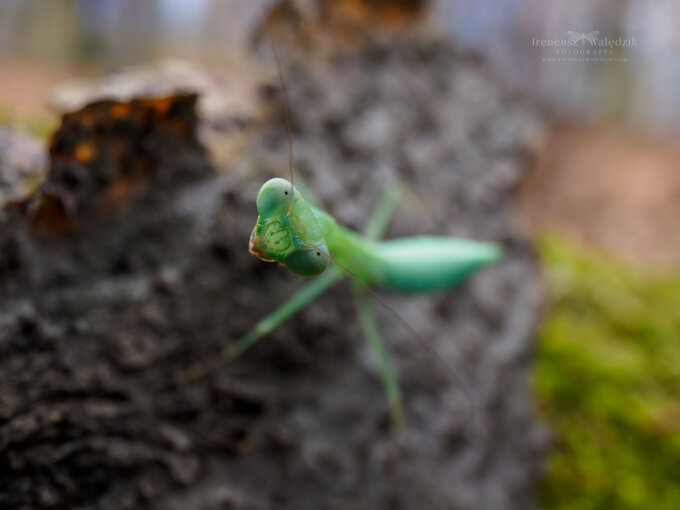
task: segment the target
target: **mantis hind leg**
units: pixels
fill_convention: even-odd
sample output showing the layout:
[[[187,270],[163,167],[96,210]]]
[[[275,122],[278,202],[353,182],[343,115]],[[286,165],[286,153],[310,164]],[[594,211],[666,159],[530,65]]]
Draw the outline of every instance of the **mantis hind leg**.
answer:
[[[366,295],[363,289],[355,285],[354,289],[360,321],[364,335],[368,341],[372,351],[376,359],[381,380],[388,400],[391,426],[394,431],[400,430],[403,425],[403,407],[400,386],[386,348],[378,329],[376,320]]]
[[[388,352],[380,334],[375,317],[365,291],[355,283],[354,290],[361,326],[364,334],[376,359],[381,380],[389,404],[390,420],[393,431],[399,431],[403,425],[403,407],[401,391],[395,370],[390,360]],[[394,210],[403,193],[403,188],[398,184],[392,184],[384,190],[364,230],[366,237],[377,240],[382,237]]]
[[[364,229],[364,236],[370,239],[377,240],[383,236],[396,206],[404,194],[404,187],[398,183],[391,183],[384,189],[376,206]]]

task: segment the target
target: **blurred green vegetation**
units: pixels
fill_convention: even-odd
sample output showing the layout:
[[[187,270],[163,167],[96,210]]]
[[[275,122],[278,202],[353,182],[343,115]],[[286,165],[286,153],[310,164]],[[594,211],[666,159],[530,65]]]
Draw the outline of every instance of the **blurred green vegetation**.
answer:
[[[30,117],[19,115],[12,113],[0,104],[0,127],[8,127],[22,129],[31,134],[46,141],[50,139],[52,133],[56,130],[58,119],[49,118],[38,115]]]
[[[554,448],[541,489],[541,503],[544,510],[640,509],[675,510],[680,508],[680,269],[673,274],[660,275],[638,267],[634,267],[558,238],[545,238],[540,245],[550,297],[550,310],[542,331],[534,383],[537,390],[540,408],[554,435]]]

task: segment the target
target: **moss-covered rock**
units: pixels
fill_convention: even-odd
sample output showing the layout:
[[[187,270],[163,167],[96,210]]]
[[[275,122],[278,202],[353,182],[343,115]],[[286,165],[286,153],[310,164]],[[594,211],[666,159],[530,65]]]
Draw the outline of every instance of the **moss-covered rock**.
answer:
[[[555,433],[555,450],[549,464],[541,495],[544,509],[675,509],[680,508],[680,339],[680,273],[661,275],[624,264],[557,239],[543,241],[541,248],[552,298],[552,310],[543,328],[535,380],[541,406]]]

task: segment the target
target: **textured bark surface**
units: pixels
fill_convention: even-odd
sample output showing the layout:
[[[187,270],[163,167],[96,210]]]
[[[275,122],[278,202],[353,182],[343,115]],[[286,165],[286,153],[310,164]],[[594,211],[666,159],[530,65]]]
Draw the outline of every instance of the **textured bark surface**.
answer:
[[[50,171],[41,201],[7,208],[2,219],[0,269],[0,503],[3,508],[76,508],[389,509],[531,509],[545,440],[533,414],[528,386],[535,328],[539,317],[540,288],[531,251],[513,224],[513,194],[527,163],[528,147],[539,126],[526,106],[503,91],[476,61],[461,57],[446,41],[421,35],[392,41],[326,60],[288,58],[285,66],[291,102],[296,167],[325,208],[344,224],[361,229],[386,183],[401,181],[410,189],[393,218],[387,237],[429,233],[498,241],[506,248],[504,259],[459,288],[437,295],[383,296],[465,378],[473,401],[422,346],[376,304],[374,308],[398,369],[404,395],[406,426],[399,438],[389,434],[386,402],[371,355],[361,335],[349,285],[340,283],[230,366],[196,383],[183,382],[180,374],[195,363],[212,357],[284,300],[304,282],[285,269],[250,257],[246,245],[255,218],[254,195],[267,177],[287,175],[287,148],[283,123],[234,122],[229,129],[254,132],[250,146],[217,173],[195,136],[191,95],[174,96],[164,108],[156,101],[134,103],[147,113],[124,127],[111,115],[121,103],[97,103],[88,129],[69,127],[53,140]],[[473,405],[474,421],[466,421]]]

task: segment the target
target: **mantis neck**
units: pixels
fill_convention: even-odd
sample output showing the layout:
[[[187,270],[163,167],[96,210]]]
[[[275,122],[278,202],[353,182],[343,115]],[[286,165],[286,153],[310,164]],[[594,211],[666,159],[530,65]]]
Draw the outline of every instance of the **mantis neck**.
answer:
[[[311,208],[320,226],[331,254],[338,263],[368,285],[382,283],[383,264],[378,252],[378,243],[366,238],[355,232],[338,224],[328,213],[315,207]]]

